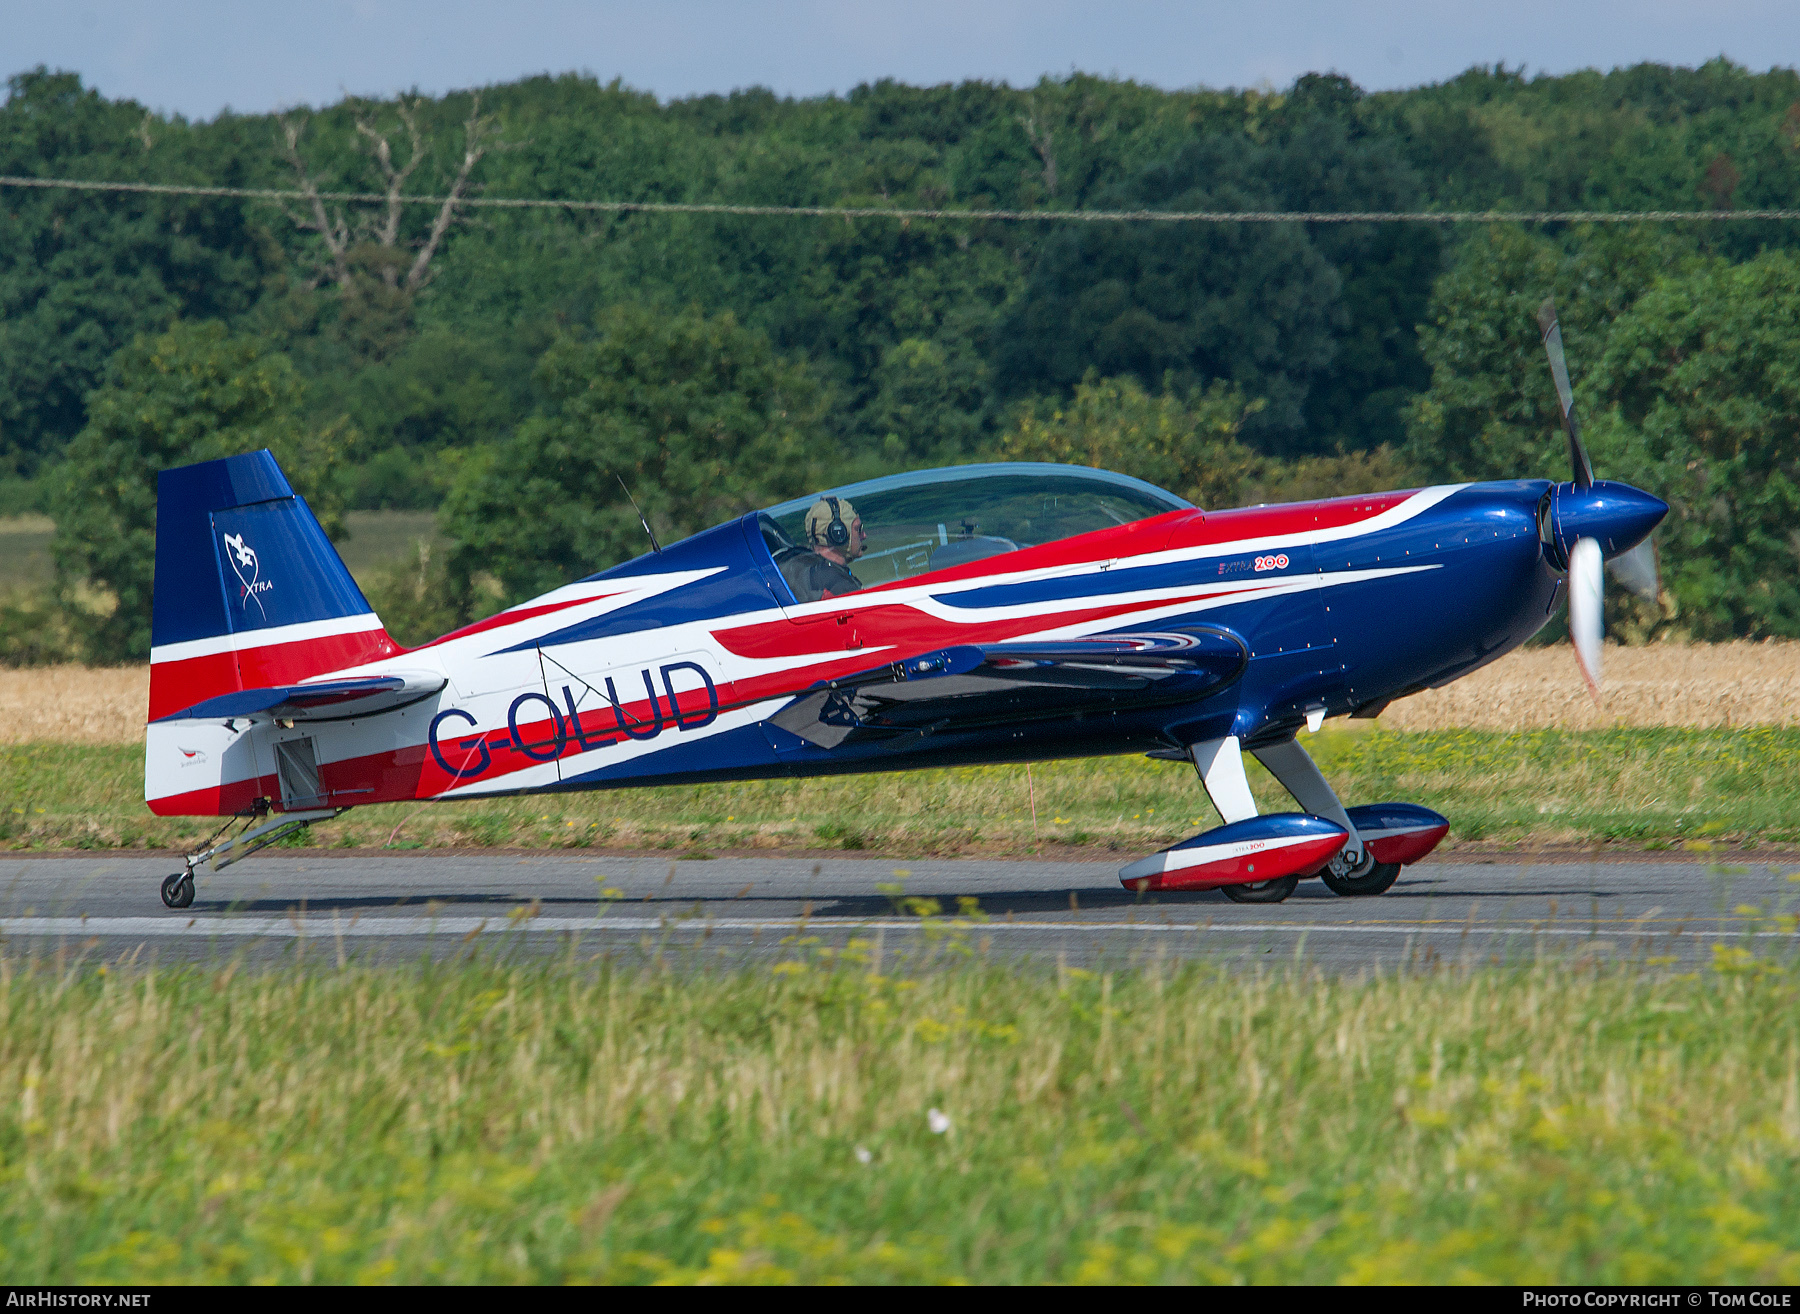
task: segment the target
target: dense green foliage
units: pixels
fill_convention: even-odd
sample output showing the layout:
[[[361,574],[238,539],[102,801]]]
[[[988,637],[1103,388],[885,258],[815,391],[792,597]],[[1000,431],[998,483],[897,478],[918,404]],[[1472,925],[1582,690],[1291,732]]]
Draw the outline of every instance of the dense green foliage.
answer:
[[[1558,425],[1557,404],[1534,321],[1533,298],[1554,291],[1562,313],[1591,454],[1598,471],[1654,491],[1672,504],[1671,516],[1656,536],[1673,611],[1685,629],[1703,638],[1800,632],[1800,257],[1777,249],[1737,264],[1669,235],[1656,240],[1616,232],[1586,233],[1565,243],[1500,229],[1470,243],[1457,267],[1442,278],[1423,339],[1433,384],[1413,405],[1412,459],[1451,478],[1491,477],[1500,470],[1566,479],[1566,450],[1545,439]]]
[[[174,317],[237,317],[255,305],[269,256],[266,217],[240,207],[183,197],[79,197],[55,192],[14,190],[4,195],[4,238],[0,246],[0,449],[28,471],[63,447],[85,421],[88,393],[102,381],[109,358],[138,334],[160,330]],[[159,182],[230,185],[245,178],[230,142],[241,126],[224,120],[210,133],[162,123],[132,103],[108,103],[69,76],[37,73],[14,78],[0,121],[0,172],[125,180],[146,177],[145,161],[155,157],[148,176]]]
[[[639,511],[659,538],[673,540],[800,491],[818,451],[818,387],[805,370],[774,355],[763,335],[741,328],[729,311],[709,319],[696,310],[670,316],[628,306],[603,311],[591,340],[568,334],[544,354],[535,376],[547,403],[459,481],[445,508],[444,525],[458,543],[458,579],[482,570],[496,575],[509,597],[526,596],[558,587],[602,562],[621,560],[649,549]]]
[[[1416,225],[1079,225],[487,211],[3,190],[0,202],[0,502],[22,506],[100,410],[96,389],[143,388],[138,340],[177,321],[216,320],[292,363],[298,432],[341,434],[346,458],[331,480],[349,506],[449,507],[463,551],[445,584],[468,603],[471,563],[519,528],[477,530],[468,516],[548,517],[554,537],[495,573],[505,597],[609,564],[638,546],[601,474],[618,466],[669,534],[807,479],[974,459],[1066,407],[1117,400],[1122,433],[1140,394],[1181,409],[1194,397],[1242,396],[1235,441],[1260,462],[1326,461],[1309,469],[1257,465],[1256,488],[1293,491],[1388,476],[1419,479],[1561,474],[1554,404],[1531,316],[1545,294],[1557,295],[1601,473],[1639,479],[1677,507],[1662,539],[1675,607],[1638,620],[1709,634],[1800,634],[1791,530],[1795,450],[1787,373],[1795,224],[1764,223],[1448,229]],[[670,102],[570,74],[451,95],[190,123],[103,98],[66,73],[19,73],[0,112],[0,173],[515,197],[969,208],[1715,208],[1792,206],[1800,194],[1800,75],[1714,63],[1543,78],[1480,67],[1441,85],[1368,96],[1341,78],[1307,75],[1284,91],[1172,91],[1074,74],[1029,87],[875,85],[803,102],[756,90]],[[715,395],[663,435],[655,406],[575,376],[610,367],[605,341],[646,360],[685,331],[713,351],[761,354],[697,366]],[[119,608],[92,653],[137,653],[143,609],[107,576],[88,574],[89,606]],[[802,398],[773,464],[753,421],[774,396]],[[737,414],[728,438],[678,452],[705,414]],[[1115,444],[1114,464],[1154,478],[1169,456]]]
[[[1401,437],[1396,408],[1408,389],[1422,386],[1424,371],[1411,332],[1392,332],[1418,322],[1438,260],[1439,234],[1425,227],[1159,224],[1065,230],[1050,236],[1015,307],[999,328],[998,366],[1009,388],[1069,387],[1090,368],[1153,382],[1169,371],[1184,384],[1223,378],[1265,403],[1248,421],[1250,432],[1278,449],[1363,448]],[[1255,130],[1195,135],[1095,198],[1095,208],[1139,210],[1395,210],[1421,208],[1429,198],[1394,138],[1365,132],[1355,118],[1356,93],[1340,79],[1307,76],[1271,109]]]
[[[156,472],[174,466],[267,446],[281,461],[297,491],[308,494],[328,531],[339,526],[333,472],[341,433],[310,431],[303,413],[303,386],[290,361],[252,336],[231,336],[215,322],[177,323],[165,333],[139,338],[116,356],[107,381],[89,397],[89,420],[57,467],[49,496],[57,527],[52,549],[62,592],[77,616],[84,657],[94,661],[147,657],[155,542]],[[84,588],[104,590],[95,607],[79,596]]]
[[[1364,489],[1402,487],[1412,472],[1388,447],[1288,460],[1263,456],[1241,438],[1243,430],[1263,409],[1262,399],[1246,402],[1241,392],[1221,381],[1180,393],[1169,374],[1163,392],[1150,394],[1129,375],[1102,380],[1090,372],[1067,400],[1029,399],[1014,407],[1008,425],[998,437],[993,454],[1000,459],[1060,462],[1126,471],[1175,492],[1204,508],[1335,496],[1347,486]]]

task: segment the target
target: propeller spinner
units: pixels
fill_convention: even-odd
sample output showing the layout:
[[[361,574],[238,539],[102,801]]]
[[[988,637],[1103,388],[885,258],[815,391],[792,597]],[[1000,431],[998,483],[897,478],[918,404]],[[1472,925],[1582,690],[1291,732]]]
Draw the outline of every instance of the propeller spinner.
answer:
[[[1559,485],[1553,495],[1554,540],[1566,557],[1569,581],[1569,627],[1581,672],[1597,704],[1600,700],[1603,623],[1603,562],[1626,589],[1654,604],[1661,592],[1658,562],[1648,533],[1667,511],[1666,503],[1628,486],[1597,481],[1580,436],[1559,324],[1553,300],[1547,299],[1539,309],[1538,320],[1550,363],[1569,446],[1573,477],[1571,485]]]

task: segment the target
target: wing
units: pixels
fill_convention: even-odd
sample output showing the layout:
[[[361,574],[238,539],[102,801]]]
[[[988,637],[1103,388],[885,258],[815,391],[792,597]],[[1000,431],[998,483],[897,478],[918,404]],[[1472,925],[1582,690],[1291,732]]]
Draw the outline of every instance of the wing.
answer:
[[[447,679],[433,672],[401,675],[377,676],[243,690],[215,696],[163,717],[159,721],[232,719],[310,721],[335,720],[374,715],[395,710],[434,695],[447,686]]]
[[[1077,713],[1188,702],[1203,698],[1237,680],[1249,661],[1244,640],[1227,629],[1195,626],[1178,631],[1107,634],[1078,639],[962,646],[941,650],[824,684],[802,695],[771,718],[772,723],[824,748],[911,733],[958,730],[1061,718]]]

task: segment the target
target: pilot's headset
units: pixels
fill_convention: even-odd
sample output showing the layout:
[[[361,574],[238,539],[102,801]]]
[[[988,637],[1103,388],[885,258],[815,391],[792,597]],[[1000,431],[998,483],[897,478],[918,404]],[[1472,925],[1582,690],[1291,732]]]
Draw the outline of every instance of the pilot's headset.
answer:
[[[810,542],[816,544],[822,542],[835,549],[842,549],[850,543],[851,533],[843,513],[847,503],[834,496],[827,495],[820,498],[820,502],[808,518],[807,528]],[[818,523],[822,518],[817,514],[820,505],[830,506],[830,520],[822,525]]]

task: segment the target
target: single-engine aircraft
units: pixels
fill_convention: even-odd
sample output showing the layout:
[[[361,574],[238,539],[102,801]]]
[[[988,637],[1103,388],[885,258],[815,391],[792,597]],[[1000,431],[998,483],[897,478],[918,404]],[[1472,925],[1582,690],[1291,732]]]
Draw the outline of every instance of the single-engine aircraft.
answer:
[[[1576,655],[1598,697],[1603,560],[1630,587],[1654,596],[1659,585],[1648,535],[1668,510],[1657,497],[1595,478],[1580,439],[1553,306],[1539,313],[1574,466],[1569,482],[1522,478],[1212,512],[1123,474],[1055,464],[975,464],[875,478],[753,512],[567,585],[408,651],[391,640],[311,513],[266,450],[163,471],[159,478],[145,796],[155,814],[242,819],[238,833],[194,851],[160,889],[167,907],[189,907],[201,863],[216,871],[293,831],[362,804],[996,763],[1133,752],[1192,763],[1223,824],[1123,868],[1121,881],[1137,891],[1217,889],[1238,902],[1279,902],[1314,874],[1341,896],[1379,895],[1447,833],[1445,817],[1404,801],[1345,806],[1296,738],[1331,716],[1374,717],[1394,699],[1457,679],[1517,647],[1550,619],[1566,591]],[[1300,810],[1260,816],[1246,781],[1243,752],[1253,753],[1295,799]]]

